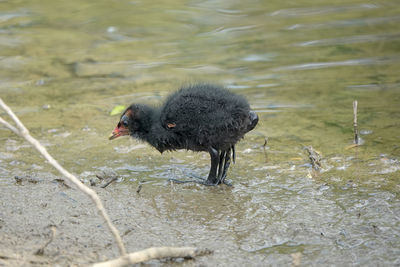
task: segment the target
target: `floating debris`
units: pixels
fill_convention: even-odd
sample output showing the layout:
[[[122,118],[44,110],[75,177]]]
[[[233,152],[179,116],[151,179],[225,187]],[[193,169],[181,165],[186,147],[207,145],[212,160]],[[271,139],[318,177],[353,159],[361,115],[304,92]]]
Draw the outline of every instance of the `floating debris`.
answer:
[[[126,106],[124,105],[118,105],[114,107],[110,113],[110,116],[113,116],[121,114],[126,108]]]
[[[320,171],[322,167],[321,166],[321,158],[322,158],[319,152],[313,149],[312,146],[305,147],[305,149],[308,152],[310,161],[311,161],[312,167],[314,170],[319,171]]]

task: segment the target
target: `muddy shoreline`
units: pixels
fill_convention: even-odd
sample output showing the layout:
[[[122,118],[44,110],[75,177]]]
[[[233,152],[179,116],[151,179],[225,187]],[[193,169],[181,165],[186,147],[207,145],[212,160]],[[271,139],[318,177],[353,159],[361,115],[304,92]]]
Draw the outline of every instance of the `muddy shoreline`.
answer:
[[[60,177],[52,176],[38,178],[30,176],[22,181],[16,181],[0,187],[0,265],[9,266],[52,266],[59,265],[64,266],[88,264],[118,257],[118,249],[113,239],[91,201],[86,195],[64,183]],[[206,247],[215,250],[217,254],[200,257],[195,260],[179,260],[173,261],[165,260],[149,262],[153,265],[200,266],[208,266],[217,265],[218,251],[228,248],[222,245],[223,238],[210,242],[206,242],[196,239],[185,238],[167,227],[170,223],[168,217],[162,218],[159,213],[146,198],[140,196],[146,193],[146,185],[140,194],[133,190],[127,193],[125,184],[115,183],[106,188],[92,187],[102,199],[113,221],[120,232],[129,252],[133,252],[153,246],[193,246]],[[55,238],[44,250],[43,255],[35,255],[36,251],[49,240],[51,233],[50,226],[55,226],[56,230]],[[158,222],[148,223],[147,219],[151,213],[157,216]],[[185,228],[189,225],[181,225]],[[120,190],[125,191],[122,195]]]

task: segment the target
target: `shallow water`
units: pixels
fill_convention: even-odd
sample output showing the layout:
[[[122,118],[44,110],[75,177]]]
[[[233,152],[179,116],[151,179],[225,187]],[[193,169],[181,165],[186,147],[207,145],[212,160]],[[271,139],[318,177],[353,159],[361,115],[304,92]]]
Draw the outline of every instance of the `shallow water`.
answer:
[[[332,1],[324,3],[271,1],[267,3],[230,1],[151,1],[98,1],[94,4],[73,0],[68,2],[42,1],[0,1],[0,95],[13,109],[31,131],[65,167],[87,182],[103,171],[117,173],[122,179],[108,187],[115,206],[111,207],[124,229],[130,225],[146,224],[146,234],[124,237],[128,247],[142,239],[144,245],[196,245],[217,250],[207,261],[212,265],[267,265],[291,265],[293,253],[300,253],[303,265],[400,265],[399,180],[400,86],[399,73],[400,57],[399,4],[395,0],[381,2],[351,1]],[[166,179],[208,175],[209,155],[182,151],[161,155],[147,145],[123,137],[110,143],[107,138],[119,118],[109,113],[117,105],[139,102],[157,105],[171,92],[183,84],[198,81],[214,82],[225,85],[236,93],[245,95],[260,117],[259,126],[237,145],[237,163],[230,169],[229,176],[235,186],[212,188],[195,185],[170,185]],[[0,191],[8,190],[16,175],[48,177],[48,173],[55,173],[30,146],[0,127]],[[353,141],[353,116],[352,103],[356,98],[359,104],[358,117],[362,146],[349,148]],[[322,171],[314,173],[304,148],[311,145],[322,154]],[[130,210],[123,203],[140,202],[146,209],[137,219],[138,203]],[[135,192],[139,183],[144,185],[139,197]],[[0,209],[2,220],[9,215]],[[262,147],[268,136],[268,145]]]

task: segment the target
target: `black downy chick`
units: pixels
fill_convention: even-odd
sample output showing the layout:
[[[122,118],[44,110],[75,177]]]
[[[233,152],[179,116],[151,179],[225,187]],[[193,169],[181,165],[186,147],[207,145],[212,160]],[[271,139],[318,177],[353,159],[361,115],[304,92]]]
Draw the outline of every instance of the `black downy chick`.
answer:
[[[197,84],[182,88],[170,95],[161,107],[151,107],[141,104],[133,104],[124,111],[117,126],[112,133],[109,139],[114,139],[120,136],[128,135],[147,142],[162,153],[167,150],[185,149],[195,151],[208,151],[211,157],[211,168],[207,179],[201,184],[214,185],[224,183],[230,163],[231,156],[235,162],[235,144],[248,132],[255,128],[258,122],[258,115],[251,110],[246,99],[219,86],[207,84]]]

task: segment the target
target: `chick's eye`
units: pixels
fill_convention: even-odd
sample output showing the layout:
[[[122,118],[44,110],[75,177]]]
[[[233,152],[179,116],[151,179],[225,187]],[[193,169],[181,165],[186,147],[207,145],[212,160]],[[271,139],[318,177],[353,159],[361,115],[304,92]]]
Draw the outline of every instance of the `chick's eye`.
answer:
[[[128,127],[129,118],[125,115],[124,116],[123,115],[120,121],[120,122],[124,127]]]

